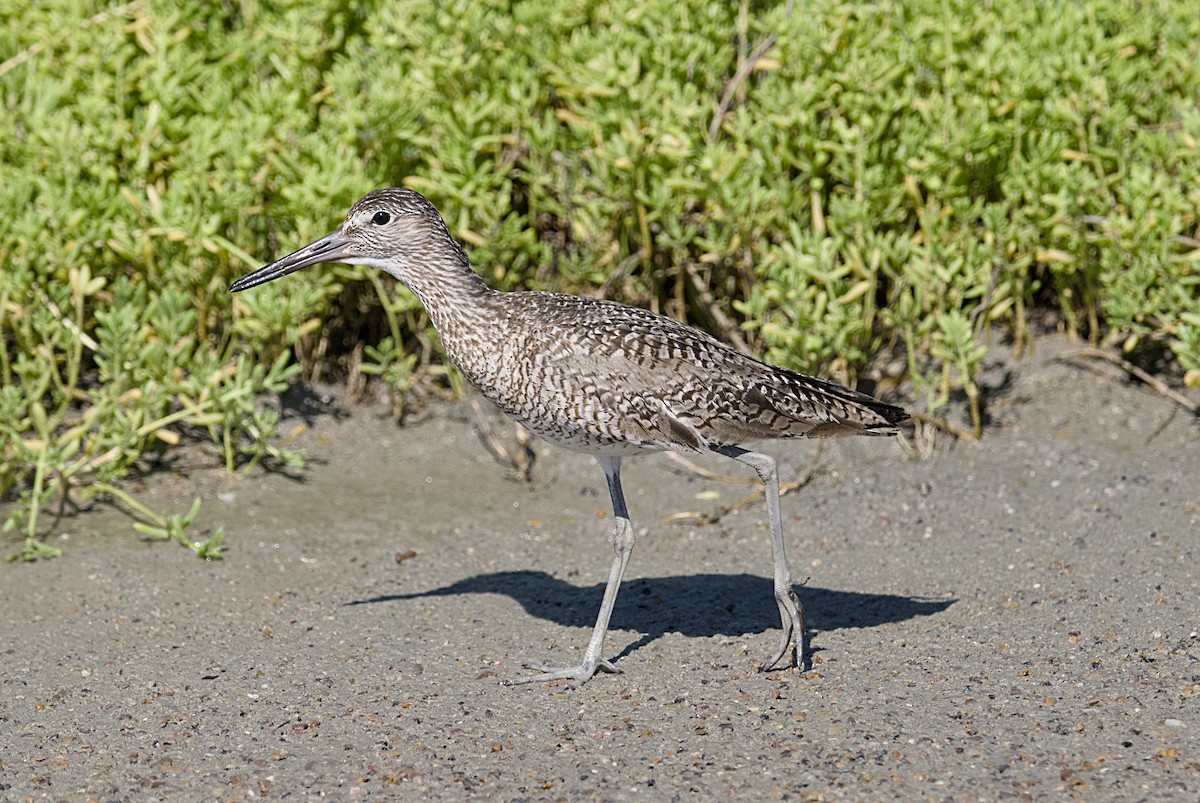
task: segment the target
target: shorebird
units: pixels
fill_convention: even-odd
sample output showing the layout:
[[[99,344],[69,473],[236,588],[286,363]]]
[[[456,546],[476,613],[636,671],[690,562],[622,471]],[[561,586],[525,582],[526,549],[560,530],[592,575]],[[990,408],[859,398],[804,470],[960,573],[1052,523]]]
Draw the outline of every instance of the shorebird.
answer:
[[[405,285],[425,307],[450,360],[470,383],[508,415],[547,441],[594,456],[605,473],[615,519],[611,542],[615,553],[596,622],[580,665],[558,668],[525,665],[536,673],[503,681],[507,685],[563,679],[578,687],[598,671],[619,672],[602,654],[610,617],[635,539],[620,480],[622,458],[652,451],[715,452],[750,466],[764,484],[773,556],[773,589],[783,626],[779,645],[762,670],[777,668],[786,657],[803,667],[805,620],[788,567],[781,521],[777,464],[770,456],[743,448],[743,443],[772,438],[894,434],[908,415],[904,410],[842,386],[764,363],[674,319],[616,302],[545,292],[505,292],[492,289],[471,269],[468,257],[451,235],[434,205],[413,190],[392,188],[373,191],[355,201],[341,225],[330,234],[234,282],[229,289],[236,293],[316,264],[337,262],[381,269]]]

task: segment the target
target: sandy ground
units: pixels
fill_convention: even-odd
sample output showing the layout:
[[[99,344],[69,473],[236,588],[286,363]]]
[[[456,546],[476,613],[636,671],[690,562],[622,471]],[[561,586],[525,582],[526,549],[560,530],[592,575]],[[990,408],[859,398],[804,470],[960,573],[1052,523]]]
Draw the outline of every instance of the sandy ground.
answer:
[[[0,568],[0,800],[288,799],[377,795],[443,798],[656,800],[727,796],[760,799],[955,799],[1197,800],[1200,796],[1200,546],[1200,426],[1162,398],[1103,367],[1053,359],[1067,344],[1050,337],[1029,360],[990,359],[990,427],[979,445],[941,439],[932,460],[909,459],[895,440],[772,443],[785,481],[817,471],[810,484],[783,499],[793,567],[812,624],[810,665],[800,670],[756,672],[778,637],[764,509],[756,503],[707,526],[671,514],[712,511],[742,498],[756,487],[703,478],[660,456],[629,462],[623,476],[632,515],[642,532],[613,618],[608,651],[623,674],[598,676],[578,691],[551,684],[505,688],[497,680],[522,673],[523,662],[577,662],[591,629],[609,564],[607,500],[601,471],[588,458],[543,445],[534,485],[518,483],[482,449],[468,404],[440,408],[399,429],[377,408],[351,408],[310,394],[287,426],[312,461],[297,480],[260,471],[232,480],[197,455],[151,476],[137,494],[154,507],[184,510],[195,493],[205,500],[199,528],[227,528],[226,559],[205,563],[176,545],[144,543],[120,514],[104,507],[58,522],[53,540],[68,551],[58,560]],[[716,457],[699,461],[709,471],[746,477],[741,465]]]

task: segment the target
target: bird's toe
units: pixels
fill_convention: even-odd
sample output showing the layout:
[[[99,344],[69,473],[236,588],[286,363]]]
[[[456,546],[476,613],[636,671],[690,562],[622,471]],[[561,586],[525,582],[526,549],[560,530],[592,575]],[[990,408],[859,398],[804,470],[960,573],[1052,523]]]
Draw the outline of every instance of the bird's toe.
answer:
[[[586,661],[577,666],[569,667],[549,667],[540,665],[528,664],[524,665],[526,669],[534,670],[535,674],[501,680],[501,685],[510,686],[561,680],[567,680],[569,688],[577,688],[590,679],[599,671],[609,673],[621,673],[609,660],[601,659],[595,662]]]

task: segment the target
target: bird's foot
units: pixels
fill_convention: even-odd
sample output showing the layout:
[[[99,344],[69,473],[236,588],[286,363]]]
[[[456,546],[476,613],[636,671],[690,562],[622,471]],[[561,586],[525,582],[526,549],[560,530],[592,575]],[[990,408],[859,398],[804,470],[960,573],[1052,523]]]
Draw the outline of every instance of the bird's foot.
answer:
[[[535,670],[537,674],[502,680],[501,684],[507,686],[563,680],[569,681],[568,688],[577,688],[587,681],[598,671],[615,674],[621,672],[611,662],[605,659],[601,659],[594,661],[586,660],[576,667],[555,668],[538,665],[525,664],[525,668]]]
[[[792,659],[793,631],[791,624],[787,622],[784,626],[778,649],[772,653],[772,657],[759,668],[759,672],[766,672],[789,668],[794,665],[798,667],[803,660],[797,654],[795,663]],[[781,665],[785,658],[789,659],[786,664]]]
[[[804,668],[804,637],[806,630],[806,618],[801,605],[793,590],[789,588],[786,595],[776,596],[782,620],[782,632],[779,645],[772,658],[760,667],[760,671],[765,672],[793,666],[800,668]],[[785,659],[795,657],[781,666]],[[793,654],[792,644],[796,646]]]

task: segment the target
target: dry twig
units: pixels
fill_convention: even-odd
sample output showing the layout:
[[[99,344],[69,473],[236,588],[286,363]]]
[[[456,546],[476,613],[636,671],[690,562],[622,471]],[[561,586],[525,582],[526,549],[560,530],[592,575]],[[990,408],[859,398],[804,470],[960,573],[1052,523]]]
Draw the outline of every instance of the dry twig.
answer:
[[[690,282],[695,293],[716,326],[722,338],[740,350],[748,353],[749,349],[736,324],[727,317],[716,302],[711,290],[704,282],[696,270],[696,263],[689,262],[684,265],[684,273]]]
[[[712,472],[687,459],[677,452],[666,452],[666,457],[697,476],[711,480],[731,484],[749,484],[757,481],[756,477],[723,475]]]
[[[733,76],[727,84],[720,102],[716,105],[708,133],[708,141],[715,141],[720,130],[724,118],[729,111],[739,88],[755,69],[759,60],[772,49],[777,39],[776,34],[771,33],[758,43],[746,58],[741,60]]]
[[[1074,358],[1091,358],[1103,360],[1121,368],[1146,384],[1161,395],[1169,399],[1195,415],[1200,408],[1200,403],[1193,401],[1169,387],[1166,383],[1126,360],[1116,355],[1102,349],[1091,347],[1084,347],[1059,355],[1058,360],[1064,361]]]
[[[733,504],[719,507],[707,513],[695,511],[684,511],[671,514],[660,521],[663,525],[683,521],[693,521],[700,526],[715,524],[728,515],[758,502],[765,497],[765,490],[761,487],[748,496]],[[779,488],[781,497],[807,486],[819,474],[827,468],[826,464],[819,460],[820,451],[819,449],[811,468],[794,482],[781,483]]]
[[[513,470],[521,481],[531,484],[536,460],[536,453],[532,447],[532,437],[524,427],[517,425],[516,439],[518,448],[515,452],[506,447],[476,398],[468,400],[477,418],[477,432],[486,449],[503,465]]]

